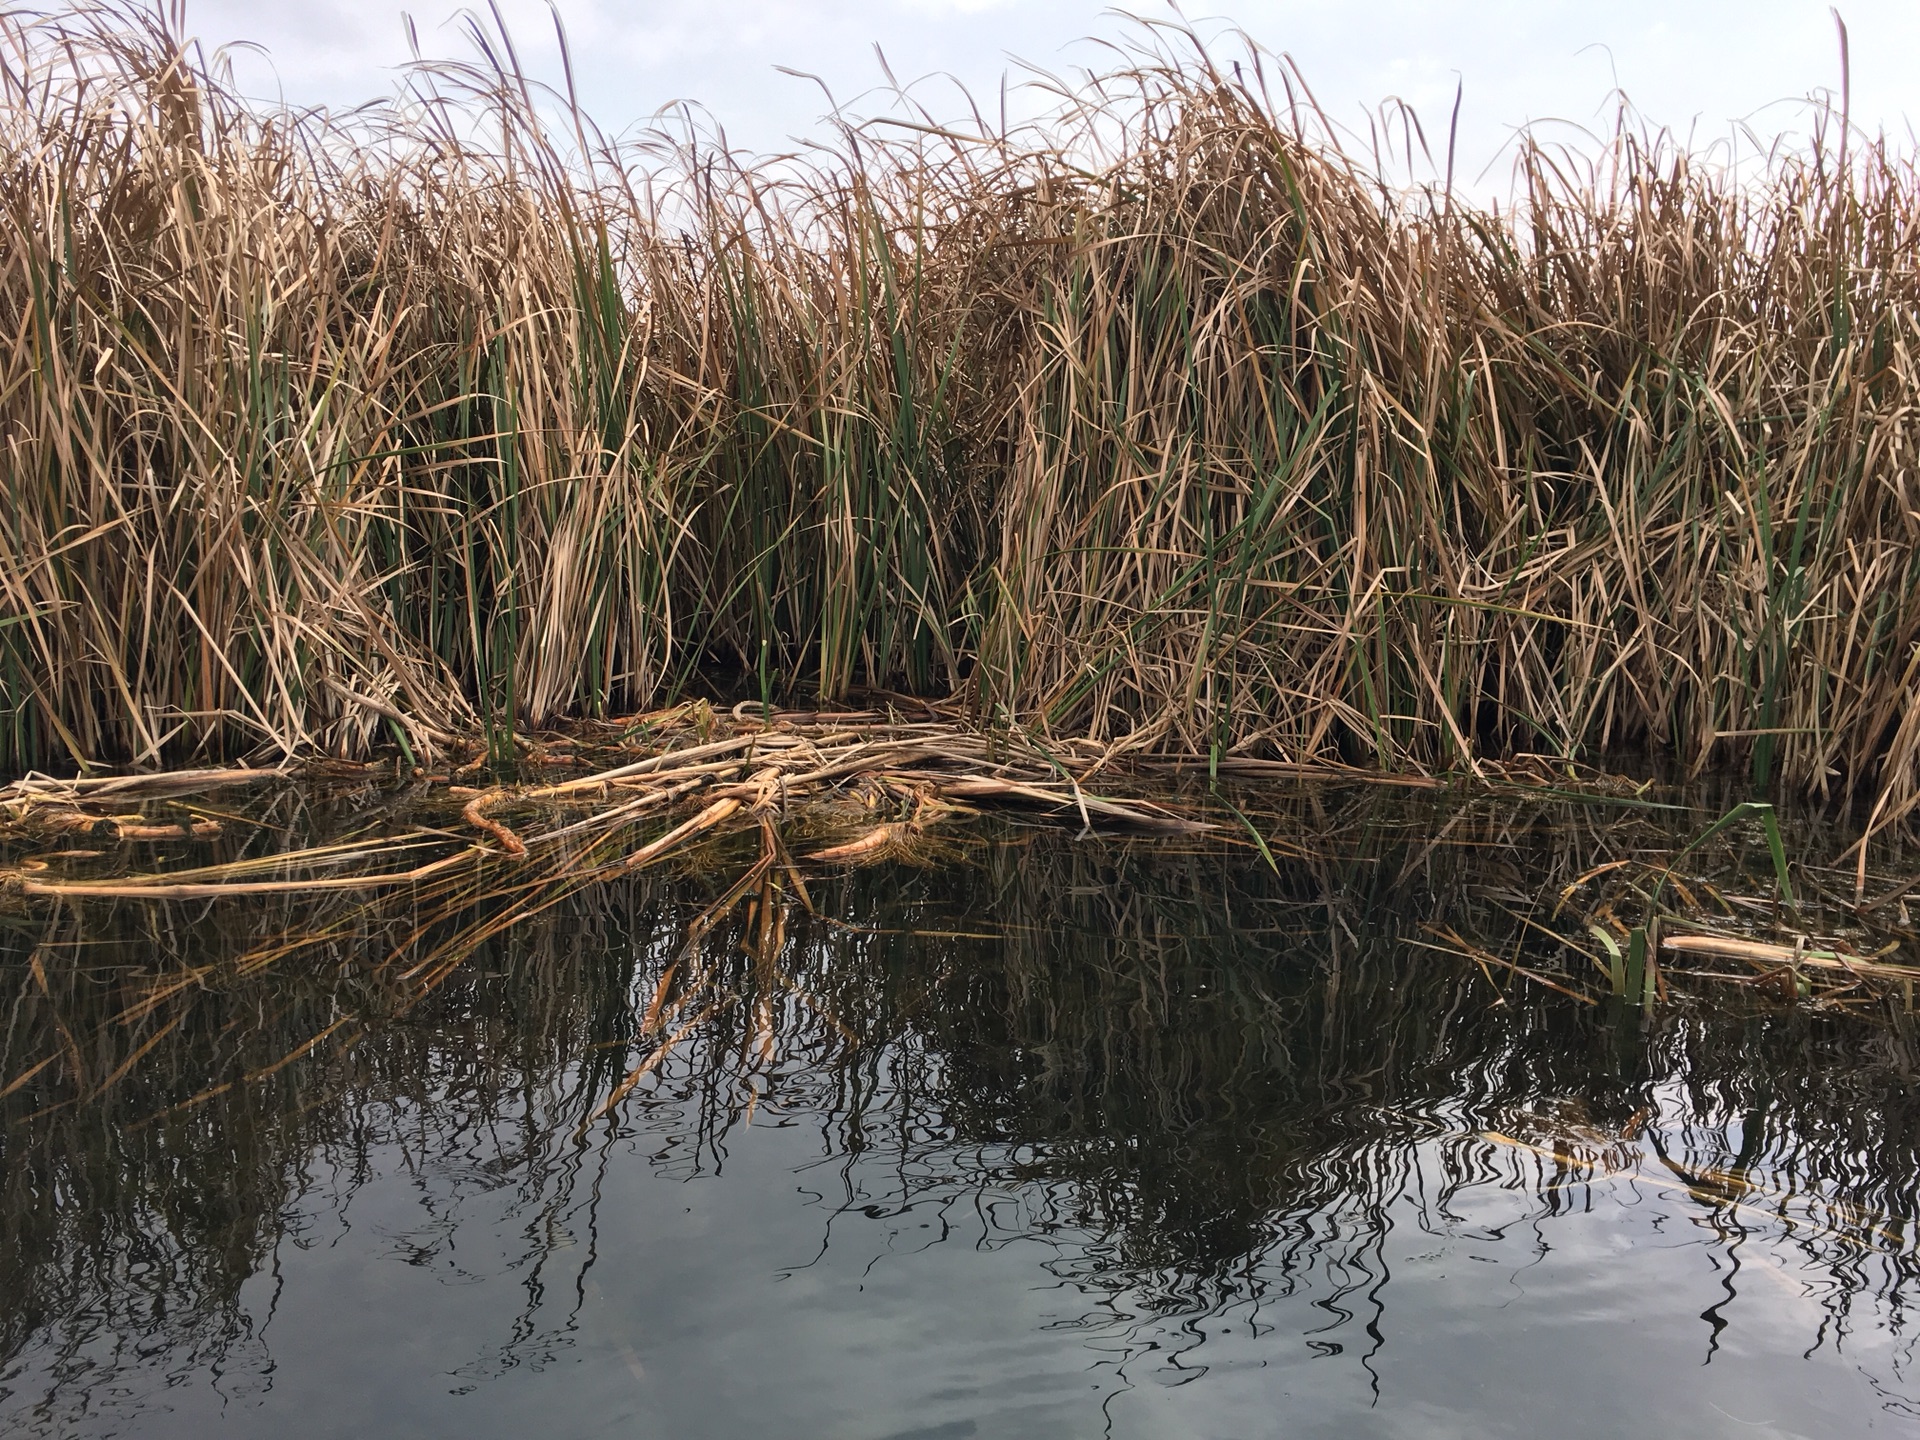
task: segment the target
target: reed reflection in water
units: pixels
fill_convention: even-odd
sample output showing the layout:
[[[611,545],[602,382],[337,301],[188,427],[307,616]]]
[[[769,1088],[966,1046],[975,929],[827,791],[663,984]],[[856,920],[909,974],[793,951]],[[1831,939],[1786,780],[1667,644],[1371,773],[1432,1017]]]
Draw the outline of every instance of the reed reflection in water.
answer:
[[[1895,1434],[1915,1420],[1911,1327],[1919,1113],[1906,1023],[1672,1006],[1649,1019],[1514,985],[1501,997],[1477,969],[1415,945],[1429,922],[1482,923],[1514,884],[1512,818],[1479,817],[1435,848],[1430,825],[1377,824],[1335,860],[1260,861],[1013,829],[936,865],[875,867],[811,882],[810,901],[748,904],[689,946],[685,928],[728,881],[647,876],[570,897],[480,943],[423,991],[393,923],[367,917],[270,965],[261,938],[297,916],[85,907],[9,936],[4,1074],[65,1054],[0,1100],[0,1424],[31,1434],[741,1433],[767,1425],[810,1436],[1393,1434],[1621,1433],[1650,1407],[1691,1434]],[[1541,877],[1584,859],[1570,829],[1532,834]],[[1474,827],[1508,826],[1499,863]],[[91,1073],[84,1099],[52,1076]]]

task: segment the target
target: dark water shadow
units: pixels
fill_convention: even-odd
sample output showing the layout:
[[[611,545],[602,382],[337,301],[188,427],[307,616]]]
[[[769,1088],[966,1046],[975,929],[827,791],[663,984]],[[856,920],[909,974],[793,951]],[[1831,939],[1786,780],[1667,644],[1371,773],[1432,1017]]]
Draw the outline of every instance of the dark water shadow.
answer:
[[[1897,1009],[1877,1019],[1676,1001],[1648,1015],[1499,978],[1428,946],[1442,923],[1543,967],[1558,963],[1513,916],[1605,849],[1607,828],[1563,815],[1325,795],[1300,802],[1299,824],[1342,839],[1268,866],[1250,854],[1000,828],[940,860],[815,877],[809,899],[741,909],[690,947],[685,929],[729,876],[640,877],[566,896],[510,926],[483,903],[421,930],[415,916],[290,902],[250,910],[89,904],[10,917],[0,961],[0,1077],[24,1076],[0,1105],[0,1418],[42,1433],[111,1433],[167,1387],[207,1381],[243,1411],[306,1341],[273,1330],[283,1265],[341,1241],[400,1176],[410,1196],[404,1226],[380,1219],[383,1257],[468,1289],[487,1341],[460,1369],[469,1389],[554,1367],[594,1336],[593,1297],[632,1281],[604,1256],[604,1195],[625,1171],[729,1186],[744,1233],[800,1205],[812,1243],[765,1270],[769,1286],[802,1285],[853,1255],[863,1284],[897,1283],[925,1252],[1019,1255],[1048,1299],[1047,1342],[1077,1346],[1101,1405],[1133,1387],[1211,1384],[1212,1354],[1263,1346],[1348,1364],[1372,1406],[1396,1341],[1397,1294],[1429,1319],[1436,1301],[1409,1278],[1434,1254],[1498,1256],[1514,1293],[1582,1218],[1624,1207],[1648,1224],[1637,1242],[1702,1250],[1718,1294],[1680,1330],[1704,1367],[1786,1292],[1806,1309],[1786,1359],[1872,1344],[1860,1371],[1871,1414],[1908,1407],[1920,1129],[1912,1031]],[[757,1130],[785,1134],[779,1193],[742,1156]],[[462,1242],[481,1216],[510,1243],[477,1269]]]

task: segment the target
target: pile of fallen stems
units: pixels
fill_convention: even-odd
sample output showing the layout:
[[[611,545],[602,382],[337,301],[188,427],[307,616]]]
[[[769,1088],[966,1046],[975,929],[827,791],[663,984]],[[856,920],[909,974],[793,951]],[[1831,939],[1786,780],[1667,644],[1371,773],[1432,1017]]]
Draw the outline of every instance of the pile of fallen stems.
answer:
[[[0,1172],[17,1182],[30,1137],[142,1131],[136,1152],[214,1145],[246,1185],[239,1133],[272,1151],[307,1132],[252,1120],[317,1113],[348,1092],[427,1093],[400,1077],[430,1052],[458,1051],[456,1092],[509,1094],[515,1066],[538,1065],[575,1141],[611,1126],[691,1063],[733,1065],[766,1080],[848,1061],[907,1032],[951,1049],[942,1085],[982,1062],[969,1030],[1004,1026],[1018,1054],[1050,1058],[1034,1070],[985,1068],[956,1088],[950,1120],[1001,1124],[1008,1100],[1046,1113],[1055,1144],[1084,1129],[1091,1184],[1113,1158],[1099,1116],[1116,1103],[1169,1142],[1210,1129],[1224,1147],[1196,1183],[1190,1154],[1160,1178],[1242,1195],[1233,1103],[1373,1074],[1432,1048],[1425,1083],[1459,1084],[1458,1065],[1486,1063],[1485,1084],[1537,1083],[1533,1070],[1469,1058],[1490,1036],[1545,1065],[1600,1063],[1623,1085],[1614,1041],[1643,1029],[1734,1048],[1780,1027],[1711,1023],[1713,1013],[1769,1014],[1827,1048],[1840,1089],[1860,1079],[1859,1046],[1911,1073],[1913,966],[1891,962],[1920,952],[1905,887],[1876,876],[1869,900],[1850,904],[1851,872],[1796,866],[1797,913],[1781,917],[1750,837],[1728,828],[1677,868],[1699,813],[1585,777],[1515,796],[1354,783],[1191,799],[1230,822],[1208,832],[1171,810],[1109,795],[1126,781],[1094,757],[1012,745],[984,756],[964,732],[877,715],[716,717],[694,708],[542,742],[542,772],[521,786],[459,787],[453,770],[396,788],[372,766],[327,803],[314,776],[269,785],[258,772],[6,789],[14,855],[39,833],[50,844],[9,871],[0,945]],[[1622,939],[1664,887],[1672,940],[1645,1010],[1610,999],[1601,931]],[[946,809],[1005,798],[1067,824],[972,836]],[[1562,1144],[1503,1114],[1486,1122],[1501,1146]],[[474,1000],[512,976],[533,982],[475,1028]],[[568,752],[584,752],[592,773],[554,780]],[[128,851],[156,854],[143,874],[84,875],[125,868]],[[1102,838],[1081,844],[1082,799]],[[1833,1106],[1828,1079],[1807,1093]]]
[[[1903,873],[1817,864],[1765,805],[1740,804],[1720,816],[1651,786],[1532,757],[1468,784],[1241,758],[1138,756],[1119,743],[1051,743],[1017,730],[986,734],[932,708],[787,713],[744,702],[728,714],[695,702],[520,741],[519,783],[476,784],[488,767],[482,746],[430,773],[364,761],[59,780],[34,775],[0,788],[0,840],[16,857],[0,871],[0,893],[41,912],[88,901],[158,907],[239,900],[257,944],[242,967],[251,971],[336,944],[344,933],[387,928],[394,962],[431,993],[482,944],[581,894],[652,869],[718,887],[687,930],[690,948],[744,904],[772,928],[757,942],[777,955],[792,906],[813,913],[807,875],[884,862],[936,866],[979,841],[954,821],[990,808],[1174,851],[1208,852],[1226,870],[1250,852],[1275,873],[1301,867],[1331,894],[1351,885],[1353,826],[1327,818],[1320,797],[1355,791],[1403,794],[1398,817],[1371,822],[1414,854],[1398,863],[1409,886],[1438,850],[1483,855],[1487,885],[1512,901],[1438,906],[1405,944],[1465,958],[1493,985],[1536,984],[1585,1003],[1660,1004],[1691,982],[1746,989],[1762,1003],[1806,1004],[1835,1013],[1911,1012],[1920,936],[1907,904],[1918,883]],[[220,791],[323,788],[346,778],[363,788],[343,819],[304,844]],[[1570,827],[1545,856],[1531,855],[1541,823]],[[193,967],[177,985],[197,985],[207,972]]]
[[[878,686],[956,700],[973,720],[1139,748],[1436,773],[1524,749],[1572,758],[1627,744],[1874,803],[1882,827],[1920,804],[1920,507],[1920,204],[1911,157],[1819,113],[1805,149],[1776,149],[1747,177],[1630,125],[1588,153],[1520,139],[1510,207],[1394,180],[1407,156],[1354,153],[1271,55],[1221,64],[1181,31],[1150,30],[1115,72],[1060,88],[1053,110],[1027,128],[843,121],[821,148],[758,163],[671,126],[614,144],[484,44],[485,64],[419,67],[399,101],[343,116],[262,108],[152,11],[87,7],[0,15],[0,768],[406,751],[425,765],[455,739],[667,704],[720,664],[780,703]]]
[[[76,856],[70,844],[7,875],[7,885],[26,896],[184,900],[338,891],[368,893],[401,888],[416,896],[433,880],[470,875],[492,894],[516,883],[499,863],[529,863],[542,878],[563,874],[573,886],[594,883],[655,865],[723,827],[757,829],[765,846],[753,878],[778,865],[805,891],[780,830],[791,819],[805,829],[854,824],[858,834],[804,854],[815,863],[878,859],[897,853],[946,816],[988,806],[1010,806],[1072,816],[1084,827],[1194,836],[1217,828],[1145,799],[1113,799],[1083,787],[1113,758],[1113,747],[1085,744],[1048,747],[1026,736],[983,734],[941,718],[914,721],[879,712],[781,713],[741,705],[729,723],[698,702],[549,740],[538,760],[548,769],[594,755],[619,761],[575,778],[481,788],[453,783],[456,771],[425,777],[420,810],[457,810],[459,829],[449,829],[444,812],[363,839],[258,855],[226,863],[98,879],[66,879],[44,874],[51,862]],[[0,834],[123,841],[209,838],[222,832],[220,814],[179,798],[288,778],[285,770],[213,769],[68,782],[33,776],[0,788]],[[179,819],[158,819],[126,804],[172,796]],[[620,849],[618,840],[666,817],[665,828],[637,847]]]

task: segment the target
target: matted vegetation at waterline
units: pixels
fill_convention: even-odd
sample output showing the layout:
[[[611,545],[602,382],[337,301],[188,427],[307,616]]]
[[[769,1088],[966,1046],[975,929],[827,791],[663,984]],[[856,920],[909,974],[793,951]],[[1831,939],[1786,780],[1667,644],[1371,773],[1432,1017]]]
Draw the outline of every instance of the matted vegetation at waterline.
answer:
[[[1149,29],[1111,73],[1066,86],[1038,125],[845,122],[823,149],[758,162],[671,127],[615,144],[524,76],[505,37],[480,33],[482,63],[421,67],[398,103],[341,116],[260,107],[153,12],[108,6],[0,18],[0,416],[7,503],[0,519],[0,764],[12,769],[407,747],[668,702],[718,663],[773,698],[885,687],[957,699],[975,721],[1152,750],[1434,771],[1521,749],[1570,757],[1644,744],[1694,767],[1737,759],[1761,782],[1872,797],[1882,826],[1920,805],[1920,573],[1915,479],[1920,206],[1912,160],[1830,116],[1750,178],[1629,128],[1587,156],[1521,139],[1511,208],[1480,209],[1443,184],[1392,184],[1390,159],[1345,148],[1286,65],[1252,50],[1225,62],[1179,30]]]
[[[1404,883],[1442,851],[1463,867],[1448,904],[1414,908],[1422,937],[1407,943],[1469,963],[1495,988],[1540,986],[1580,1002],[1656,1006],[1703,983],[1734,1003],[1803,1004],[1834,1015],[1911,1016],[1920,944],[1900,835],[1885,844],[1892,871],[1805,860],[1812,838],[1751,801],[1716,814],[1691,795],[1534,761],[1509,765],[1462,792],[1431,780],[1228,757],[1222,775],[1181,780],[1187,761],[1127,759],[1120,747],[985,734],[937,714],[767,712],[744,702],[729,718],[698,701],[620,722],[582,723],[527,756],[523,783],[478,786],[485,759],[400,781],[391,765],[332,761],[301,774],[231,768],[61,781],[35,776],[0,787],[0,928],[36,933],[67,913],[232,913],[251,944],[242,972],[291,967],[353,935],[386,937],[385,965],[431,992],[489,941],[535,922],[554,907],[653,870],[681,874],[690,892],[711,888],[685,929],[688,957],[744,908],[771,966],[792,924],[820,918],[808,878],[882,863],[927,870],[968,865],[993,840],[968,820],[987,808],[1071,826],[1094,849],[1134,842],[1211,862],[1226,876],[1247,861],[1333,894],[1392,851]],[[690,964],[647,1012],[666,1054],[709,1016],[708,966]],[[268,817],[291,796],[346,784],[360,798],[324,824],[289,828]],[[216,971],[195,964],[158,983],[154,1003],[205,983]],[[1384,823],[1351,800],[1370,791],[1409,797]],[[17,1083],[52,1065],[86,1068],[75,1049],[41,1055]],[[345,1015],[313,1044],[358,1025]],[[29,971],[46,988],[38,950]],[[674,1014],[695,1017],[667,1035]]]
[[[1913,1074],[1916,1032],[1908,998],[1861,975],[1809,970],[1802,998],[1784,965],[1747,979],[1668,970],[1649,1010],[1607,1003],[1588,925],[1621,928],[1659,879],[1730,931],[1765,921],[1767,848],[1730,829],[1674,866],[1699,812],[1532,787],[1524,800],[1370,784],[1292,790],[1252,818],[1299,843],[1223,856],[1216,835],[1070,841],[1061,830],[951,828],[944,853],[877,865],[871,852],[812,864],[804,853],[872,822],[845,815],[784,855],[774,836],[802,833],[778,817],[702,834],[697,851],[660,848],[661,817],[537,841],[553,797],[505,808],[529,854],[472,856],[400,891],[282,886],[227,905],[196,896],[55,893],[0,914],[0,1266],[21,1327],[72,1312],[73,1256],[156,1238],[159,1270],[227,1298],[269,1242],[306,1148],[375,1133],[408,1108],[476,1105],[482,1120],[526,1104],[525,1162],[538,1174],[642,1131],[655,1108],[685,1106],[686,1136],[703,1155],[754,1112],[839,1094],[846,1135],[1012,1139],[1008,1173],[1063,1183],[1076,1213],[1127,1243],[1130,1262],[1222,1274],[1293,1200],[1325,1199],[1353,1173],[1325,1167],[1352,1104],[1366,1116],[1368,1174],[1382,1175],[1452,1095],[1452,1155],[1482,1177],[1552,1169],[1545,1214],[1563,1205],[1559,1183],[1620,1174],[1681,1191],[1710,1215],[1780,1220],[1824,1253],[1913,1265]],[[282,876],[363,850],[373,817],[454,850],[459,797],[404,795],[344,768],[336,782],[146,800],[146,821],[223,811],[220,835],[163,842],[175,881]],[[1767,1120],[1780,1162],[1695,1134],[1685,1163],[1635,1140],[1661,1085],[1640,1055],[1649,1034],[1658,1054],[1696,1056],[1684,1084]],[[1810,921],[1914,940],[1897,886],[1850,915],[1841,877],[1801,867],[1798,896]],[[204,1162],[220,1170],[211,1211],[170,1186]],[[210,848],[225,875],[182,875],[185,848]],[[113,864],[66,848],[54,873]],[[891,1075],[913,1104],[877,1104]]]

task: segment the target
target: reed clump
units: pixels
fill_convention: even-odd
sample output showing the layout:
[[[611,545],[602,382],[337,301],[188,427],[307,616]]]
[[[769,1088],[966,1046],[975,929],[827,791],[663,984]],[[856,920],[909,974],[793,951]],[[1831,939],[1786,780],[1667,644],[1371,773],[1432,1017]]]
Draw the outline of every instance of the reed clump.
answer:
[[[1480,209],[1439,183],[1408,188],[1338,137],[1271,56],[1225,64],[1180,32],[1151,31],[1120,69],[1061,94],[1038,126],[847,123],[821,149],[758,163],[671,126],[616,144],[523,77],[498,36],[477,65],[422,67],[398,102],[340,117],[244,102],[198,49],[144,9],[87,8],[0,20],[0,467],[0,767],[183,763],[205,756],[443,750],[451,740],[665,703],[725,670],[770,699],[880,687],[959,700],[975,721],[1147,750],[1435,771],[1522,749],[1569,757],[1636,745],[1820,794],[1870,797],[1884,826],[1920,805],[1920,598],[1915,481],[1920,205],[1912,160],[1831,116],[1747,178],[1631,127],[1585,156],[1522,140],[1511,207]]]

